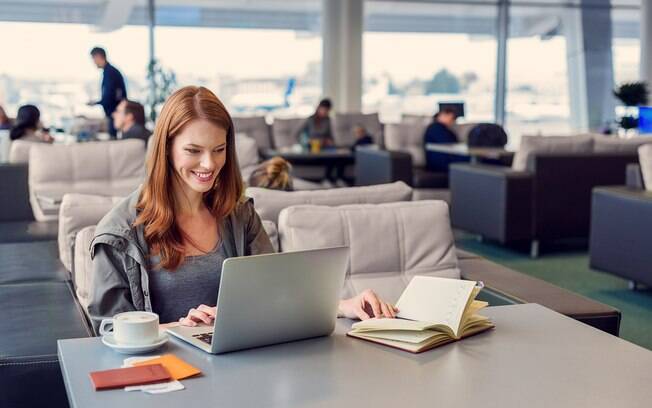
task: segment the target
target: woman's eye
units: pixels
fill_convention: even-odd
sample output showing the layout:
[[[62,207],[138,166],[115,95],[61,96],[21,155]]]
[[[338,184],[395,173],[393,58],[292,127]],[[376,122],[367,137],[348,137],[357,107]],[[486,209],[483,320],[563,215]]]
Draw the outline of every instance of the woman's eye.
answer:
[[[220,147],[222,148],[218,148],[213,151],[219,153],[220,153],[226,150],[226,148],[224,147]]]
[[[184,149],[188,152],[192,154],[196,154],[199,153],[199,150],[195,149]]]

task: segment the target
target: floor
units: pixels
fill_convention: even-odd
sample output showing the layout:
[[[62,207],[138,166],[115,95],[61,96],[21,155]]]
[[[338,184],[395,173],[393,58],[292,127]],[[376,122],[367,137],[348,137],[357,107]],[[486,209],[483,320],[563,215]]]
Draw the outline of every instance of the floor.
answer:
[[[554,247],[542,248],[541,256],[537,259],[530,259],[527,247],[506,247],[492,242],[480,241],[474,236],[456,230],[456,239],[458,247],[475,253],[512,269],[544,280],[577,293],[619,309],[622,314],[620,337],[646,348],[652,350],[652,289],[643,288],[636,291],[629,290],[627,281],[615,276],[590,269],[586,247],[580,243],[570,243],[558,244]]]

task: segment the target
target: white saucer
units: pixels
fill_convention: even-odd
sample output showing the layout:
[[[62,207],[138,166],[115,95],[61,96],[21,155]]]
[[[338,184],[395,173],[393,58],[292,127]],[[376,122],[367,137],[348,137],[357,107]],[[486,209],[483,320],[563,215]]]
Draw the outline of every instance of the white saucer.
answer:
[[[120,353],[127,354],[139,354],[144,353],[155,350],[163,345],[168,341],[168,337],[166,333],[160,333],[159,338],[156,342],[146,345],[125,345],[117,343],[114,338],[112,334],[107,334],[102,337],[102,342],[107,346]]]

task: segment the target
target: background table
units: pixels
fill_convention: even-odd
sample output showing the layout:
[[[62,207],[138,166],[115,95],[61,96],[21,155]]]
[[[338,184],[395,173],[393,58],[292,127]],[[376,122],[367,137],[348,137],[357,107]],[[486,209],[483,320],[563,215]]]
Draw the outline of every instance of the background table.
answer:
[[[76,407],[318,407],[475,407],[593,407],[649,407],[652,403],[652,352],[578,322],[538,305],[527,304],[487,308],[486,313],[496,323],[496,329],[417,355],[344,336],[352,322],[340,319],[333,336],[219,355],[210,355],[174,339],[156,354],[173,353],[202,370],[203,377],[184,380],[185,390],[163,395],[152,395],[115,390],[94,392],[88,374],[92,371],[118,367],[125,357],[103,346],[99,339],[59,340],[58,347],[60,360],[71,406]]]
[[[470,147],[466,144],[462,143],[452,144],[444,144],[428,143],[426,146],[426,150],[434,152],[442,153],[459,156],[469,157],[471,163],[476,163],[484,159],[500,161],[507,163],[513,158],[514,152],[498,147]]]
[[[304,150],[299,151],[289,148],[285,149],[264,149],[261,153],[264,159],[269,159],[276,156],[280,156],[292,164],[301,165],[322,165],[337,164],[346,165],[354,163],[354,153],[348,148],[326,148],[317,153],[313,153]]]

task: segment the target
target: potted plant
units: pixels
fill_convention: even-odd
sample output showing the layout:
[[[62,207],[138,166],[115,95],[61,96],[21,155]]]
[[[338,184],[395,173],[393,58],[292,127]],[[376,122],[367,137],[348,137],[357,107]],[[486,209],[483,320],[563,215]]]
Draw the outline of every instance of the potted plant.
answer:
[[[176,74],[171,70],[166,69],[162,67],[158,60],[152,60],[148,66],[147,77],[148,82],[154,89],[154,93],[150,92],[148,95],[146,103],[150,110],[150,121],[155,122],[159,106],[163,104],[169,95],[176,89],[177,85]]]
[[[640,81],[636,82],[623,83],[614,90],[613,93],[622,103],[625,107],[625,114],[620,117],[617,122],[622,129],[626,132],[631,129],[634,129],[638,127],[638,110],[635,108],[639,106],[644,106],[648,104],[648,99],[649,93],[647,85],[645,82]]]

